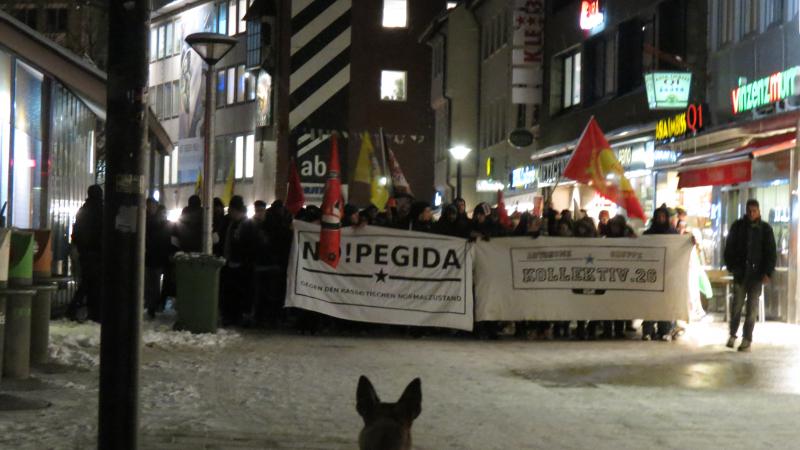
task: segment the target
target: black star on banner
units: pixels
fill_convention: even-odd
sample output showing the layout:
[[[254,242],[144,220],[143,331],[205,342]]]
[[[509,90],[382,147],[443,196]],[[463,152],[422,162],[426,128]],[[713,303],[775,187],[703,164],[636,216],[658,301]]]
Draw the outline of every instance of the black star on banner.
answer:
[[[594,260],[594,257],[592,255],[588,255],[586,258],[586,263],[589,264],[593,264]]]
[[[376,283],[379,282],[386,282],[386,277],[389,275],[382,270],[382,267],[378,273],[375,273],[376,278]]]

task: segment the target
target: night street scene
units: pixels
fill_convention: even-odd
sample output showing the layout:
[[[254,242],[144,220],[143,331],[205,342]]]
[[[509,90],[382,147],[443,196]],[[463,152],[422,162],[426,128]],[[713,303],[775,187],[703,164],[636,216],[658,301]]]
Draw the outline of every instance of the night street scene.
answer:
[[[800,0],[0,0],[0,449],[303,449],[307,450],[704,449],[800,449],[800,193]]]

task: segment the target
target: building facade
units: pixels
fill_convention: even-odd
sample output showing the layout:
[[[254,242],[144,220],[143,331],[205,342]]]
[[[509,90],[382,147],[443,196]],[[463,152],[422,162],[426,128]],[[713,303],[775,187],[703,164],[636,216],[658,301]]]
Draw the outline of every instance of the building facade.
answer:
[[[214,197],[225,197],[226,185],[233,185],[233,193],[242,196],[251,209],[254,200],[274,201],[275,146],[269,135],[257,134],[258,96],[259,83],[267,85],[265,96],[269,96],[269,76],[265,78],[258,64],[248,64],[248,26],[253,24],[244,17],[253,1],[251,0],[191,2],[186,1],[170,2],[152,12],[150,35],[150,54],[149,97],[151,108],[174,144],[174,150],[154,165],[152,172],[160,174],[159,189],[153,194],[167,207],[171,219],[175,219],[190,196],[196,194],[202,184],[205,104],[205,79],[207,68],[204,62],[184,41],[189,34],[200,32],[213,32],[235,37],[238,42],[228,54],[216,64],[214,76]]]
[[[104,69],[107,61],[108,21],[106,2],[99,0],[0,0],[0,8],[22,23],[39,32],[49,39],[80,57],[87,59],[99,68]]]
[[[286,42],[279,53],[280,65],[288,75],[288,83],[279,83],[278,102],[285,104],[285,110],[278,108],[279,114],[287,116],[286,135],[288,139],[278,145],[295,158],[308,203],[320,203],[326,173],[330,144],[328,138],[332,132],[338,131],[343,178],[348,201],[363,206],[369,203],[369,184],[352,182],[363,133],[369,134],[377,150],[392,150],[405,174],[413,193],[418,199],[432,201],[434,196],[433,170],[434,154],[433,114],[429,97],[431,73],[430,49],[417,38],[436,15],[445,8],[445,1],[391,0],[360,2],[336,1],[291,2],[291,7],[283,17],[289,26],[281,28],[280,39]]]

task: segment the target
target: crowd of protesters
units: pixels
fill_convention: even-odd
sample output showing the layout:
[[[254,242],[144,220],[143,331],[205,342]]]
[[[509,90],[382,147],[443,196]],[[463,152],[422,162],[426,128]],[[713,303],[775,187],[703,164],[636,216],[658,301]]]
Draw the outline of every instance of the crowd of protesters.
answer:
[[[268,205],[260,200],[253,203],[253,214],[249,218],[242,196],[233,196],[227,206],[217,197],[213,204],[213,253],[225,260],[220,276],[220,310],[223,326],[244,325],[285,326],[290,322],[306,331],[314,331],[321,325],[319,320],[311,320],[312,313],[295,311],[290,319],[284,307],[287,268],[291,246],[293,219],[318,224],[322,215],[320,208],[312,205],[305,206],[293,216],[279,199]],[[383,212],[373,205],[363,209],[347,203],[343,208],[342,225],[357,227],[367,225],[387,227],[460,237],[474,241],[506,236],[526,236],[534,239],[544,235],[574,238],[604,237],[609,238],[632,238],[637,236],[622,214],[611,217],[608,211],[601,211],[596,221],[583,210],[574,214],[569,210],[557,211],[547,204],[541,217],[530,212],[515,213],[510,216],[486,203],[477,204],[469,216],[465,201],[460,198],[441,208],[439,218],[435,220],[432,206],[407,194],[398,194],[391,199]],[[168,298],[176,296],[176,280],[172,257],[178,252],[197,252],[201,251],[203,211],[199,196],[191,196],[177,221],[169,222],[165,207],[152,198],[147,200],[145,274],[145,307],[147,316],[151,318],[164,309]],[[73,241],[78,249],[82,271],[80,287],[72,306],[80,303],[80,297],[88,297],[89,319],[99,320],[99,280],[98,267],[102,218],[102,190],[93,185],[86,203],[78,214]],[[551,322],[481,323],[476,325],[476,334],[486,338],[496,338],[501,331],[513,328],[515,336],[533,339],[622,339],[634,332],[631,321],[576,321]],[[661,205],[655,212],[645,234],[679,234],[685,227],[685,212]],[[669,321],[646,322],[642,324],[642,340],[671,340],[682,331]]]

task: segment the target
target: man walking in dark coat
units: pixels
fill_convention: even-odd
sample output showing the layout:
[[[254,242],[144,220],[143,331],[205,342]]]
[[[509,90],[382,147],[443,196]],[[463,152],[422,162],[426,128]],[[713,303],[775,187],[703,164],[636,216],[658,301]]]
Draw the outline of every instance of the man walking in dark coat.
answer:
[[[760,207],[757,200],[749,199],[746,205],[746,215],[733,223],[727,237],[724,256],[727,269],[734,276],[734,297],[731,305],[730,336],[726,345],[730,348],[734,348],[743,309],[746,305],[743,338],[738,351],[749,351],[756,318],[757,305],[763,285],[769,282],[776,265],[776,245],[773,231],[769,224],[761,220]]]

